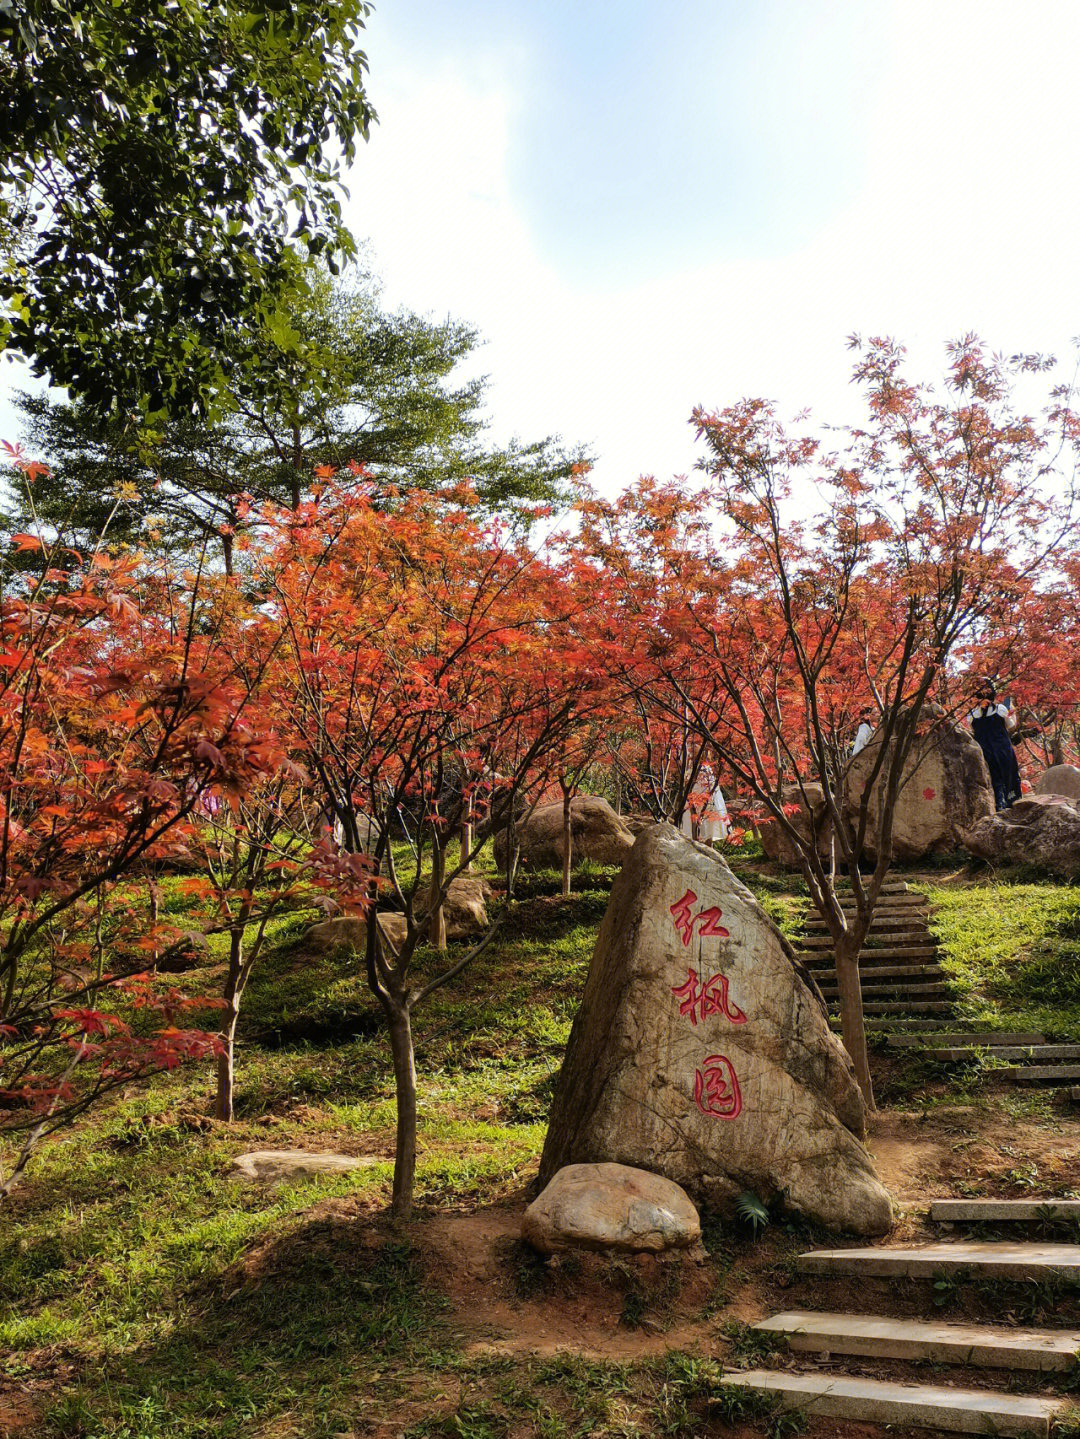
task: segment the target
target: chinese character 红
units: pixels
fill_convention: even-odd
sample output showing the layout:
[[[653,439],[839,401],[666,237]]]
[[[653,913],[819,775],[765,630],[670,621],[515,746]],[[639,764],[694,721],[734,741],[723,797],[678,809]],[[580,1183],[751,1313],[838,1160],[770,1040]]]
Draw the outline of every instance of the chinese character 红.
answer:
[[[730,937],[730,932],[718,922],[722,916],[722,910],[715,906],[704,908],[696,914],[691,913],[697,898],[696,892],[688,888],[684,895],[670,907],[676,930],[680,936],[684,947],[689,946],[692,936],[695,923],[700,922],[699,936]]]

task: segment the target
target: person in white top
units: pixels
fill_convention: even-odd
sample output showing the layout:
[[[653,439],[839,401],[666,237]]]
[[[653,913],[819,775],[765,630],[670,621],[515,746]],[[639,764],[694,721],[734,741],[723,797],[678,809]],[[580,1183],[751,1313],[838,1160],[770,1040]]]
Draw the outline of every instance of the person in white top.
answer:
[[[858,755],[866,746],[873,735],[874,729],[871,721],[875,712],[869,707],[864,707],[860,712],[860,721],[852,747],[852,757]]]
[[[680,827],[682,833],[688,837],[694,838],[695,819],[697,822],[697,837],[700,842],[707,843],[726,839],[731,826],[725,799],[719,784],[714,786],[706,804],[702,806],[701,802],[712,783],[712,776],[707,772],[702,776],[701,789],[693,794],[683,815]]]

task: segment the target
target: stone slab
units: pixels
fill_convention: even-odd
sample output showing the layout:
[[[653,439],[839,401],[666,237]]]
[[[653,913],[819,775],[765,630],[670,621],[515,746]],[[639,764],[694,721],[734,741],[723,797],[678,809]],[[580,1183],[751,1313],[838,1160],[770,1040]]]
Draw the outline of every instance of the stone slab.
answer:
[[[938,953],[937,947],[930,945],[906,945],[893,948],[871,948],[860,951],[860,963],[864,965],[879,960],[886,963],[903,959],[935,959]],[[826,957],[833,960],[833,949],[800,949],[796,951],[800,960],[805,962]]]
[[[902,1384],[845,1376],[755,1370],[724,1373],[723,1384],[778,1395],[784,1408],[803,1409],[816,1417],[832,1417],[872,1423],[913,1425],[954,1433],[1007,1436],[1049,1436],[1051,1420],[1066,1408],[1066,1400],[927,1385]]]
[[[907,964],[874,966],[862,971],[868,977],[872,976],[875,982],[890,979],[905,979],[922,980],[946,977],[945,972],[939,964]],[[835,975],[835,967],[831,964],[811,968],[817,978],[819,973],[831,974]]]
[[[923,1046],[929,1043],[942,1046],[955,1047],[968,1045],[992,1047],[1005,1046],[1027,1046],[1045,1043],[1044,1035],[1037,1032],[1020,1032],[1000,1031],[968,1032],[936,1032],[929,1038],[924,1034],[898,1034],[889,1036],[888,1043],[892,1046],[906,1047],[911,1046]]]
[[[904,930],[891,931],[884,934],[871,932],[867,937],[868,942],[864,944],[864,950],[890,950],[900,946],[914,945],[925,948],[929,941],[929,936],[926,930],[908,928]],[[832,937],[827,932],[819,934],[814,933],[801,935],[800,946],[806,949],[830,949],[834,946]]]
[[[930,929],[930,911],[924,907],[906,906],[901,909],[897,909],[881,913],[876,912],[871,922],[870,933],[886,932],[900,928]],[[803,927],[812,932],[820,932],[827,928],[826,916],[814,913],[803,916]],[[856,922],[857,914],[853,909],[842,907],[842,912],[851,927]]]
[[[992,1052],[996,1058],[1004,1060],[1062,1060],[1071,1059],[1080,1060],[1080,1045],[1037,1045],[994,1045]],[[935,1048],[926,1050],[930,1057],[945,1062],[959,1062],[972,1057],[980,1052],[981,1046]]]
[[[793,1311],[775,1315],[752,1326],[758,1331],[785,1335],[791,1350],[967,1365],[981,1367],[1024,1369],[1038,1371],[1070,1370],[1080,1350],[1080,1330],[1043,1330],[995,1327],[986,1325],[947,1324],[855,1314]]]
[[[800,1273],[836,1276],[928,1278],[940,1274],[967,1270],[973,1276],[1037,1281],[1054,1276],[1080,1280],[1080,1245],[1004,1241],[983,1243],[975,1242],[937,1243],[922,1246],[860,1248],[810,1251],[799,1256],[797,1262]]]
[[[1055,1083],[1064,1084],[1080,1081],[1080,1065],[1035,1065],[1012,1066],[1001,1071],[1016,1083]]]
[[[954,1006],[949,1000],[935,1000],[891,1001],[873,1000],[864,1003],[864,1013],[880,1015],[893,1014],[944,1014],[950,1012]]]
[[[954,1199],[935,1200],[930,1206],[930,1219],[937,1222],[978,1222],[1023,1221],[1039,1222],[1051,1217],[1064,1218],[1080,1218],[1080,1199],[1048,1197],[1034,1200]]]
[[[357,1157],[325,1152],[314,1152],[291,1150],[258,1150],[235,1156],[231,1162],[233,1170],[244,1177],[261,1183],[272,1184],[303,1180],[326,1175],[335,1175],[370,1166],[381,1161],[372,1157]]]

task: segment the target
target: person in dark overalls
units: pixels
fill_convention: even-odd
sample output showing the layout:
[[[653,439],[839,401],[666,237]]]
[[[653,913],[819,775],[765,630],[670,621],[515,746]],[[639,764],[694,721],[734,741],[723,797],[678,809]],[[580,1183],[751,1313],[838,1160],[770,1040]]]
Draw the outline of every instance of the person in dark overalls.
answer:
[[[997,811],[1009,808],[1021,794],[1021,782],[1014,750],[1009,733],[1015,722],[1007,703],[997,703],[995,686],[987,681],[980,685],[976,693],[978,702],[970,715],[974,737],[982,750],[989,770],[994,792]]]

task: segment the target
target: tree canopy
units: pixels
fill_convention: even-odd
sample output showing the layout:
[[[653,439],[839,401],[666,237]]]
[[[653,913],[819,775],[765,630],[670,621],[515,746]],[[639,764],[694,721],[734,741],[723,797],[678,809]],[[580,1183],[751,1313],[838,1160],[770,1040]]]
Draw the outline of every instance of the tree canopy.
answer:
[[[284,350],[269,332],[253,343],[227,394],[228,410],[215,421],[175,417],[150,433],[121,415],[103,416],[86,402],[64,403],[28,394],[21,399],[28,451],[49,461],[54,473],[38,478],[31,492],[34,514],[66,529],[74,522],[83,543],[100,533],[109,515],[112,539],[143,537],[148,526],[182,546],[223,539],[227,562],[247,504],[268,502],[299,506],[320,467],[362,467],[381,489],[436,491],[468,481],[490,508],[556,498],[584,457],[551,439],[492,447],[485,434],[483,377],[461,375],[480,343],[474,329],[450,319],[437,320],[383,307],[375,280],[357,270],[337,280],[318,264],[306,267],[281,314],[291,344]]]
[[[340,176],[375,117],[363,87],[367,61],[358,43],[370,6],[363,0],[142,0],[131,6],[107,0],[26,0],[18,6],[0,6],[0,229],[5,238],[6,262],[0,268],[0,341],[97,409],[198,416],[214,410],[253,345],[268,332],[287,350],[292,341],[280,312],[305,254],[353,254],[354,244],[340,217]]]

